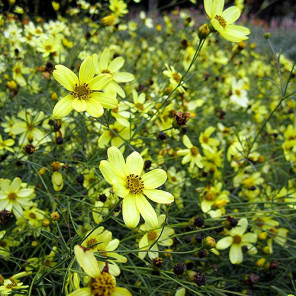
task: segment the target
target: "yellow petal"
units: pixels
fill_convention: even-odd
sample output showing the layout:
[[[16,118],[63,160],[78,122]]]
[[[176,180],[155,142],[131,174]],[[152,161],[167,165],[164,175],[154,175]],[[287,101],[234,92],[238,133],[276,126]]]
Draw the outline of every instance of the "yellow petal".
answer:
[[[124,160],[123,156],[120,150],[116,147],[113,146],[109,148],[107,154],[108,152],[108,158],[112,167],[117,173],[120,177],[124,179],[128,174],[127,167]]]
[[[102,106],[98,100],[94,98],[90,98],[86,100],[86,104],[87,106],[86,110],[89,115],[95,117],[100,117],[104,114],[104,110]]]
[[[164,184],[167,179],[167,175],[165,171],[161,169],[155,169],[147,173],[142,176],[142,180],[144,181],[144,185],[145,189],[153,189],[157,188],[163,184]]]
[[[88,87],[92,90],[101,90],[105,88],[113,79],[111,75],[109,74],[103,74],[96,76],[90,80]]]
[[[157,203],[164,204],[169,204],[173,202],[174,200],[174,196],[170,193],[162,190],[150,189],[144,189],[144,193],[148,198]]]
[[[87,106],[86,101],[82,99],[76,98],[75,98],[72,103],[72,105],[73,109],[74,109],[78,112],[82,112],[86,110]]]
[[[83,61],[80,67],[79,74],[79,80],[80,84],[87,83],[89,83],[93,77],[95,73],[95,69],[92,56],[89,56]]]
[[[124,58],[122,57],[118,57],[116,58],[110,63],[108,68],[111,73],[116,72],[123,66],[124,62]]]
[[[223,10],[222,16],[225,20],[227,24],[228,25],[234,23],[239,17],[241,13],[238,7],[234,6],[233,6],[231,7],[230,7],[224,11]]]
[[[138,224],[140,219],[140,214],[138,209],[137,208],[136,203],[136,199],[135,195],[131,194],[130,194],[123,199],[122,209],[123,219],[127,227],[131,228],[135,228]]]
[[[138,152],[134,151],[134,152],[130,154],[127,158],[126,163],[128,170],[129,173],[134,174],[140,176],[143,170],[144,164],[143,158],[141,156]]]
[[[138,194],[137,196],[136,194],[136,204],[138,209],[140,213],[144,219],[146,223],[148,223],[151,227],[156,228],[158,225],[158,221],[157,216],[155,211],[148,201],[147,200],[142,194]]]
[[[93,278],[98,277],[96,276],[100,275],[100,272],[97,261],[92,251],[90,250],[85,251],[85,249],[79,245],[76,245],[74,248],[75,255],[78,262],[80,266],[87,274]]]
[[[92,92],[94,93],[91,93],[91,98],[93,98],[97,101],[105,108],[109,109],[113,109],[117,107],[118,106],[118,102],[115,96],[107,93],[96,92]]]
[[[60,100],[55,106],[53,112],[53,117],[57,119],[60,119],[64,117],[69,114],[72,110],[73,109],[72,104],[74,98],[72,95],[68,95]]]
[[[69,91],[73,91],[75,87],[75,84],[78,84],[78,78],[76,75],[76,74],[66,67],[62,65],[56,65],[56,70],[53,71],[53,75],[56,80]]]

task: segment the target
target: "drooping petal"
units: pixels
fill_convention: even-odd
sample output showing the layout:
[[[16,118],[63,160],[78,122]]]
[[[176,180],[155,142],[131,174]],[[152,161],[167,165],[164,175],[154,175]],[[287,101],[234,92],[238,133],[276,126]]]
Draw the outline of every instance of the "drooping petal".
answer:
[[[95,69],[94,65],[93,58],[94,57],[90,56],[83,61],[80,67],[79,74],[79,79],[80,85],[84,83],[86,83],[90,82],[93,77],[95,73]]]
[[[90,98],[86,100],[86,104],[87,106],[86,110],[89,115],[93,117],[101,117],[104,113],[104,109],[98,100],[94,98]]]
[[[107,152],[108,154],[108,158],[112,167],[122,179],[126,178],[126,177],[128,174],[127,166],[125,162],[124,158],[120,150],[116,147],[113,146],[109,148]]]
[[[57,65],[55,66],[56,70],[54,70],[52,74],[57,81],[68,90],[71,91],[73,91],[75,87],[76,84],[77,86],[79,82],[78,78],[75,73],[66,67],[62,65]]]
[[[108,68],[111,73],[116,72],[123,66],[124,62],[125,62],[123,57],[118,57],[116,58],[109,64]]]
[[[80,266],[85,272],[86,273],[93,278],[98,277],[96,276],[100,275],[100,272],[97,261],[93,253],[93,251],[89,250],[85,251],[80,245],[76,245],[74,248],[75,256]]]
[[[158,221],[156,213],[154,209],[147,200],[142,194],[138,194],[136,197],[136,204],[138,209],[140,213],[144,219],[146,223],[147,223],[153,227],[156,228],[158,224]]]
[[[53,117],[57,119],[60,119],[64,117],[69,114],[72,110],[73,109],[72,104],[74,97],[71,95],[67,95],[58,102],[55,106],[53,112]]]
[[[113,79],[117,82],[119,83],[124,82],[129,82],[133,80],[134,80],[134,75],[130,73],[126,72],[117,72],[119,73],[114,73],[113,75]]]
[[[167,175],[165,171],[161,169],[155,169],[147,173],[142,176],[142,180],[144,181],[144,185],[145,189],[153,189],[157,188],[163,184],[164,184],[167,179]]]
[[[232,244],[232,245],[229,252],[229,258],[231,263],[234,264],[240,264],[243,260],[243,253],[241,247],[241,245],[236,244]]]
[[[140,214],[136,204],[136,196],[133,194],[129,194],[123,199],[122,208],[123,219],[127,227],[131,228],[135,228],[138,224],[140,219]]]
[[[249,29],[242,26],[234,25],[228,25],[224,31],[219,31],[219,32],[224,39],[234,42],[240,42],[247,39],[249,38],[245,35],[249,35],[250,34],[250,30]]]
[[[217,242],[216,247],[219,250],[223,250],[227,248],[232,244],[233,240],[234,239],[230,236],[227,236],[221,239]]]
[[[227,24],[228,25],[234,23],[239,17],[241,13],[238,7],[234,6],[233,6],[231,7],[230,7],[224,11],[223,10],[222,16],[225,20]]]
[[[91,94],[91,98],[92,98],[99,102],[103,107],[109,109],[113,109],[117,107],[118,106],[118,102],[116,98],[116,96],[106,93],[98,92],[94,92],[92,93]]]
[[[174,200],[174,196],[170,193],[162,190],[150,189],[144,189],[143,193],[150,199],[153,201],[157,203],[164,204],[169,204],[173,202]]]
[[[118,82],[112,81],[111,81],[108,86],[104,89],[106,93],[109,93],[113,95],[113,93],[117,94],[123,98],[125,98],[125,93],[123,89],[116,83]]]
[[[111,75],[109,74],[101,74],[92,78],[88,85],[89,89],[92,90],[101,90],[105,88],[113,79]]]
[[[73,109],[74,109],[78,112],[82,112],[86,110],[87,106],[86,101],[82,99],[76,98],[72,101],[72,105]]]
[[[135,151],[129,155],[126,160],[126,164],[128,169],[128,171],[130,174],[134,174],[140,176],[143,170],[144,164],[143,158],[141,156],[138,152]]]

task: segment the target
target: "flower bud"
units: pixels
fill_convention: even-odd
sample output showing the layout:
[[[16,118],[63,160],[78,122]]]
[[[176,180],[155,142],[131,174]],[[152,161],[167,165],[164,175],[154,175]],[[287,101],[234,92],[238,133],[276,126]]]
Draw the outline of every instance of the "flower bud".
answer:
[[[211,32],[209,27],[208,24],[203,24],[205,25],[200,26],[198,30],[198,36],[200,40],[202,40],[206,38]]]
[[[216,246],[216,242],[214,238],[209,236],[207,236],[207,237],[203,239],[202,243],[202,247],[206,249],[211,249],[215,247]]]

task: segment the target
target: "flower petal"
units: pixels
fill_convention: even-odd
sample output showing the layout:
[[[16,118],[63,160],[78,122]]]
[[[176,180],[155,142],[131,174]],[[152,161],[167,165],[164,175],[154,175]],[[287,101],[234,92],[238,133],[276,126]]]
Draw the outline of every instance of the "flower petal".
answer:
[[[22,182],[20,178],[16,177],[11,183],[10,186],[10,190],[14,192],[17,192],[18,191],[20,187]]]
[[[82,112],[86,110],[87,106],[86,101],[82,99],[76,98],[72,101],[72,105],[73,109],[74,109],[78,112]]]
[[[132,296],[132,295],[127,289],[120,287],[116,287],[115,291],[112,294],[112,296]]]
[[[241,245],[236,244],[232,244],[231,249],[230,247],[229,258],[231,263],[234,264],[240,264],[243,260],[243,255],[241,247]]]
[[[62,65],[57,65],[55,66],[56,70],[53,71],[53,77],[63,86],[68,90],[71,91],[73,91],[75,87],[75,84],[78,84],[79,82],[78,78],[75,73],[66,67]]]
[[[157,203],[164,204],[169,204],[173,202],[174,200],[174,196],[170,193],[162,190],[150,189],[144,189],[143,193],[151,200]]]
[[[135,228],[138,224],[140,219],[140,214],[136,204],[136,196],[133,194],[129,194],[123,199],[122,208],[123,219],[127,227],[131,228]]]
[[[86,110],[89,115],[93,117],[101,117],[104,113],[104,109],[98,100],[94,98],[90,98],[86,100],[86,104],[87,106]]]
[[[144,164],[143,158],[141,156],[138,152],[135,151],[129,155],[126,160],[126,162],[127,168],[130,174],[134,174],[140,176],[143,170]]]
[[[155,211],[148,201],[147,200],[142,194],[138,194],[136,197],[136,204],[139,211],[143,218],[144,218],[145,222],[155,228],[158,226],[158,221],[157,216]]]
[[[93,58],[94,57],[90,56],[83,61],[80,67],[79,74],[79,79],[80,85],[84,83],[86,83],[90,82],[93,77],[95,73],[95,69],[94,65]]]
[[[223,10],[222,16],[225,20],[227,24],[228,25],[234,23],[240,16],[241,12],[239,8],[235,6],[231,6],[233,7],[230,7],[224,11]]]
[[[227,236],[221,239],[217,242],[216,247],[219,250],[223,250],[227,248],[232,244],[233,240],[234,239],[230,236]]]
[[[100,163],[100,164],[99,168],[104,178],[108,183],[112,185],[119,182],[122,182],[122,180],[117,174],[114,170],[113,168],[107,160],[102,160]]]
[[[109,74],[100,74],[102,75],[95,76],[95,77],[91,79],[88,86],[90,90],[101,90],[105,88],[113,79],[111,75]]]
[[[34,190],[35,189],[29,188],[24,188],[26,189],[21,189],[17,194],[18,197],[27,197],[33,194]]]
[[[108,149],[108,158],[112,167],[118,174],[122,179],[125,179],[128,174],[128,172],[126,164],[123,156],[120,150],[116,147],[113,146]]]
[[[111,73],[116,72],[123,66],[124,62],[125,62],[123,57],[118,57],[116,58],[109,64],[108,69]]]
[[[113,74],[113,78],[117,83],[124,82],[129,82],[133,80],[134,80],[134,75],[130,73],[126,72],[117,72],[119,73],[115,73]]]
[[[96,276],[100,275],[100,272],[97,261],[93,253],[94,252],[90,250],[84,251],[84,250],[80,245],[76,245],[74,248],[75,255],[78,262],[80,266],[85,272],[86,273],[93,278],[98,277]]]
[[[60,119],[64,117],[69,114],[72,110],[73,109],[72,104],[74,97],[71,95],[67,95],[58,102],[55,106],[53,112],[53,117],[57,119]]]
[[[243,242],[254,243],[257,241],[257,235],[254,233],[249,232],[249,233],[244,234],[242,238],[242,240]]]
[[[164,184],[167,179],[167,175],[165,171],[161,169],[155,169],[147,173],[142,176],[142,180],[144,181],[144,185],[145,189],[153,189],[157,188],[163,184]]]
[[[116,96],[106,93],[98,92],[94,92],[92,93],[91,94],[91,98],[92,98],[99,102],[103,107],[109,109],[113,109],[117,107],[118,106],[118,102],[116,98]]]
[[[224,7],[224,0],[213,0],[211,7],[211,17],[215,17],[217,15],[221,15]]]
[[[81,288],[67,295],[70,296],[90,296],[92,295],[91,288],[89,287],[83,287],[85,288]]]

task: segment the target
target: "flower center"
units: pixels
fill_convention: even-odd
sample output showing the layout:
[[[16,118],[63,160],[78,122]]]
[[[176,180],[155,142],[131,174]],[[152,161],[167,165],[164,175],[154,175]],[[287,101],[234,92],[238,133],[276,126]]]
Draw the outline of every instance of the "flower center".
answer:
[[[209,139],[207,136],[203,136],[203,138],[202,139],[204,143],[208,143]]]
[[[192,156],[197,156],[199,154],[199,150],[198,147],[194,146],[190,149],[191,151]]]
[[[14,69],[16,70],[14,70],[16,74],[20,74],[21,73],[21,69],[18,67],[16,68]]]
[[[150,241],[154,241],[157,237],[157,232],[153,230],[154,231],[149,231],[148,234],[148,238]]]
[[[130,191],[131,192],[136,194],[139,193],[143,193],[144,186],[144,182],[142,180],[138,175],[130,174],[131,175],[127,176],[127,182],[126,186]]]
[[[16,193],[13,192],[8,194],[8,199],[12,201],[16,200],[17,196]]]
[[[135,105],[138,110],[143,111],[144,109],[144,108],[143,104],[139,103],[138,103]]]
[[[36,219],[36,214],[32,212],[29,214],[29,216],[30,218],[35,219]]]
[[[219,24],[225,29],[226,25],[226,21],[225,20],[222,16],[218,15],[217,16],[216,14],[215,19],[218,20]]]
[[[52,50],[52,46],[50,45],[46,45],[45,48],[46,51],[51,51]]]
[[[239,96],[241,95],[241,91],[238,89],[236,89],[235,92],[236,95]]]
[[[112,295],[116,288],[116,283],[114,279],[110,274],[106,272],[102,272],[100,275],[95,278],[92,279],[91,286],[92,295],[97,296],[110,296]]]
[[[77,86],[76,84],[74,91],[71,92],[71,96],[72,95],[76,98],[83,99],[85,100],[89,98],[89,95],[93,92],[89,89],[88,84],[84,83],[83,85],[82,85]]]
[[[109,134],[111,138],[117,137],[116,136],[115,132],[114,134],[115,131],[118,135],[119,132],[118,129],[114,128],[111,129],[113,130],[109,130]]]
[[[181,78],[180,74],[176,72],[174,72],[172,73],[172,77],[178,84],[180,82]]]
[[[236,244],[240,244],[242,240],[240,235],[236,235],[234,236],[233,237],[233,243]]]
[[[94,238],[90,239],[87,241],[87,247],[93,249],[91,248],[95,248],[97,243],[97,240]]]

